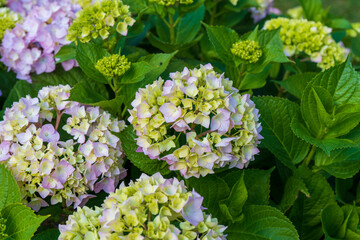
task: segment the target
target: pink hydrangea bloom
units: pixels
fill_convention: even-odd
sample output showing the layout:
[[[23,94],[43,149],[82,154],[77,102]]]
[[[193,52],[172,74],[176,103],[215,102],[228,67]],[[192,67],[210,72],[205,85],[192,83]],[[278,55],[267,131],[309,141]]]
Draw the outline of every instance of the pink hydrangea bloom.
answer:
[[[133,124],[137,137],[138,152],[142,152],[151,158],[165,161],[170,165],[169,170],[178,170],[185,178],[204,176],[210,173],[214,173],[214,169],[227,166],[241,168],[247,167],[250,161],[254,160],[254,155],[259,152],[257,146],[262,138],[260,134],[261,128],[259,120],[259,113],[252,101],[249,94],[240,95],[232,86],[232,82],[221,74],[216,73],[211,65],[209,64],[190,70],[186,68],[181,72],[170,73],[171,80],[160,79],[139,90],[136,94],[135,99],[132,103],[133,109],[129,110],[130,114],[129,121]],[[172,154],[165,154],[170,150]],[[175,139],[180,139],[177,143]]]
[[[4,36],[2,44],[0,48],[1,60],[7,67],[17,73],[17,78],[31,82],[30,74],[33,72],[40,74],[46,72],[51,72],[55,70],[55,62],[54,55],[59,51],[62,46],[71,43],[65,39],[67,31],[80,7],[71,0],[64,0],[60,1],[50,0],[34,0],[30,1],[24,0],[9,0],[8,5],[11,10],[17,12],[22,16],[23,20],[17,23],[15,28],[7,32]],[[69,70],[78,64],[74,60],[70,60],[62,64],[65,70]]]
[[[112,133],[121,131],[125,126],[124,122],[111,117],[110,114],[96,107],[86,107],[76,102],[68,101],[70,94],[70,86],[59,86],[45,87],[39,91],[38,97],[34,98],[28,96],[14,103],[12,107],[6,109],[3,121],[0,121],[0,161],[8,167],[16,178],[21,189],[23,201],[35,210],[39,210],[40,207],[48,205],[44,199],[49,196],[51,204],[65,202],[68,206],[74,203],[75,208],[93,196],[87,193],[94,190],[98,192],[102,190],[109,192],[113,192],[120,180],[126,176],[126,170],[122,168],[122,152],[120,140]],[[65,132],[69,133],[67,136],[61,135]],[[61,121],[63,117],[65,121]]]

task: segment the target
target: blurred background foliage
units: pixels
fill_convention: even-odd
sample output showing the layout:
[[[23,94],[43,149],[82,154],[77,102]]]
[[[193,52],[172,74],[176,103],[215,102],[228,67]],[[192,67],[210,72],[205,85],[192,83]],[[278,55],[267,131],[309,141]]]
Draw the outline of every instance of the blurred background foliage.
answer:
[[[360,20],[360,16],[359,12],[360,6],[360,0],[323,0],[323,4],[324,8],[330,8],[330,13],[334,14],[335,15],[344,17],[350,21],[355,22],[359,22]],[[299,5],[299,4],[298,0],[276,0],[274,1],[275,7],[276,7],[280,9],[281,11],[286,12],[288,9]]]

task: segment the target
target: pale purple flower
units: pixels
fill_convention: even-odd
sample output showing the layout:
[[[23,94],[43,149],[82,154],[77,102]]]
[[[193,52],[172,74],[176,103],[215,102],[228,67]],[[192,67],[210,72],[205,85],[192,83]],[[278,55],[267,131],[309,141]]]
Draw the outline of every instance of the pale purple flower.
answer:
[[[166,103],[162,105],[159,109],[159,110],[163,115],[164,116],[165,122],[169,123],[174,122],[181,116],[181,108],[179,105],[177,108],[174,104],[170,102],[171,103]]]
[[[43,141],[48,142],[55,142],[59,141],[60,137],[59,133],[57,132],[52,124],[45,124],[41,129],[39,135],[39,137],[43,139]]]
[[[202,207],[203,197],[193,190],[192,195],[193,193],[193,196],[189,198],[186,204],[181,212],[181,214],[184,218],[186,220],[192,224],[192,225],[197,226],[200,222],[204,221],[204,217],[202,211]]]
[[[94,152],[95,156],[98,157],[104,157],[109,155],[109,149],[107,145],[99,142],[95,142],[94,144],[93,142]]]
[[[99,182],[95,184],[95,188],[94,189],[95,193],[97,193],[103,190],[107,193],[114,192],[115,190],[115,183],[114,179],[110,178],[104,178]]]
[[[225,133],[229,130],[230,124],[230,114],[232,113],[224,109],[218,109],[217,111],[217,115],[212,118],[211,123],[211,131],[215,131],[216,129],[219,133],[223,134]]]
[[[64,160],[63,160],[58,164],[56,165],[54,173],[51,174],[52,177],[57,180],[61,183],[64,184],[68,178],[75,170],[75,169],[71,164]]]
[[[0,143],[0,161],[2,161],[7,160],[10,156],[9,152],[11,143],[7,141],[4,141]]]
[[[187,130],[190,130],[190,128],[186,122],[184,120],[180,119],[181,120],[176,121],[171,127],[175,129],[175,131],[179,132],[183,132]]]

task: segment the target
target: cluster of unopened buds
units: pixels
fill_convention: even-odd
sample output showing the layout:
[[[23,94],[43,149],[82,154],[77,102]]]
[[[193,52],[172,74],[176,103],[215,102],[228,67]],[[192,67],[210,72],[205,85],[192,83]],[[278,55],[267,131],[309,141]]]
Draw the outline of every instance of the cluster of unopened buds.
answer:
[[[55,70],[55,64],[54,55],[59,51],[62,46],[71,43],[65,39],[69,27],[75,16],[75,12],[79,10],[79,4],[74,4],[72,0],[66,0],[60,1],[50,0],[40,1],[10,0],[8,5],[11,10],[20,14],[22,18],[11,30],[9,29],[5,34],[0,48],[1,60],[7,67],[17,73],[17,78],[31,82],[30,73],[35,72],[39,74],[46,72],[51,72]],[[65,70],[69,70],[76,65],[76,60],[70,60],[62,63]]]
[[[59,229],[61,233],[58,240],[79,239],[92,239],[96,240],[125,239],[131,240],[154,239],[185,240],[195,239],[204,240],[226,240],[224,233],[226,227],[218,224],[217,219],[212,217],[204,212],[202,207],[203,197],[194,191],[188,192],[183,181],[179,182],[176,178],[169,179],[165,179],[158,173],[152,176],[148,176],[144,174],[135,182],[130,182],[129,187],[122,183],[119,189],[109,195],[105,200],[101,208],[97,207],[93,209],[86,207],[82,208],[78,208],[74,214],[70,215],[65,225],[60,225]]]
[[[123,4],[121,0],[103,0],[101,1],[97,1],[89,5],[85,6],[82,10],[77,13],[77,16],[70,28],[68,34],[67,39],[71,41],[75,41],[78,39],[82,42],[88,42],[92,39],[95,39],[99,37],[103,39],[107,39],[110,35],[116,32],[120,33],[121,35],[126,36],[128,32],[128,26],[132,26],[136,21],[131,17],[131,14],[129,10],[129,6]]]
[[[127,71],[131,68],[131,62],[123,55],[118,54],[115,54],[108,56],[101,59],[97,61],[96,65],[95,63],[95,68],[103,75],[108,78],[112,79],[123,75]]]
[[[4,118],[0,123],[0,160],[14,175],[20,187],[22,198],[24,203],[36,210],[43,206],[49,205],[44,199],[49,196],[51,204],[62,202],[69,206],[73,203],[77,206],[85,203],[91,196],[87,192],[93,189],[96,193],[102,190],[109,192],[114,191],[121,178],[125,177],[126,171],[122,167],[122,158],[123,154],[120,141],[112,132],[118,133],[125,127],[125,123],[114,118],[107,112],[95,107],[87,107],[72,101],[68,101],[70,94],[71,86],[55,86],[45,87],[39,91],[38,96],[34,98],[28,96],[14,103],[12,107],[5,110]]]
[[[161,78],[138,91],[135,99],[132,103],[133,109],[129,111],[131,116],[128,120],[136,129],[138,151],[143,152],[151,158],[166,161],[170,166],[170,170],[178,170],[185,178],[204,176],[210,173],[214,173],[214,168],[231,167],[244,168],[254,159],[254,155],[259,152],[257,146],[262,138],[260,134],[261,128],[258,110],[250,99],[248,94],[240,95],[236,89],[232,87],[232,82],[225,78],[223,74],[216,73],[211,65],[209,64],[190,70],[186,68],[181,72],[170,73],[171,80],[165,81]]]
[[[263,52],[258,42],[250,40],[241,40],[236,42],[232,45],[231,52],[236,56],[247,63],[257,63],[263,54]]]
[[[320,22],[309,21],[305,19],[276,18],[270,20],[265,23],[264,28],[268,30],[280,29],[280,36],[284,46],[284,51],[287,56],[292,56],[301,54],[305,54],[309,57],[311,61],[317,63],[318,67],[324,70],[334,66],[336,62],[341,63],[345,61],[348,51],[341,42],[337,44],[331,35],[332,29],[327,27]]]

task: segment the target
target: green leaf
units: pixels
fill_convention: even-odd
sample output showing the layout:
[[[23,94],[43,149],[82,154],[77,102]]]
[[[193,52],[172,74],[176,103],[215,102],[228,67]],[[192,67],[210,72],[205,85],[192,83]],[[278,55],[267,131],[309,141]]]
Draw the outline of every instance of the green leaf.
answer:
[[[292,208],[289,216],[299,233],[301,239],[312,240],[318,240],[323,234],[320,215],[322,210],[327,206],[331,204],[335,204],[335,196],[333,191],[331,187],[327,181],[320,173],[314,174],[309,170],[305,168],[300,167],[298,171],[296,172],[295,177],[300,178],[304,181],[310,193],[310,197],[308,198],[301,194],[297,199],[293,207]]]
[[[291,169],[294,169],[294,164],[300,163],[306,156],[309,150],[310,145],[297,137],[292,133],[290,125],[292,119],[295,119],[299,117],[299,107],[294,103],[285,99],[267,96],[263,97],[259,97],[253,98],[261,115],[260,119],[263,129],[261,133],[264,138],[261,143],[274,154],[283,164]]]
[[[228,174],[223,177],[224,181],[231,187],[236,183],[241,176],[241,172],[244,172],[244,179],[246,188],[248,193],[248,197],[246,203],[247,205],[251,204],[252,205],[269,205],[270,185],[270,177],[272,172],[274,168],[272,168],[268,170],[252,169],[247,169],[234,171]]]
[[[2,93],[1,98],[5,98],[7,97],[17,81],[18,81],[16,78],[16,74],[13,73],[15,72],[10,71],[0,70],[0,88]]]
[[[339,239],[352,240],[360,239],[360,231],[358,230],[359,220],[359,216],[355,206],[347,205],[340,208],[337,204],[327,206],[322,212],[321,215],[322,223],[325,234],[326,239],[333,240]]]
[[[230,49],[231,49],[233,44],[239,40],[239,37],[237,33],[233,30],[224,26],[211,26],[204,23],[204,25],[206,28],[209,38],[215,49],[220,58],[223,63],[233,65],[233,61],[234,57],[231,52]]]
[[[324,9],[323,11],[322,4],[322,0],[299,0],[300,4],[301,2],[302,7],[304,10],[305,15],[308,20],[321,21],[322,16]]]
[[[338,233],[340,230],[342,226],[344,219],[344,214],[340,207],[336,204],[334,204],[327,206],[321,213],[321,218],[324,231],[326,237],[337,237]],[[340,239],[344,238],[345,234],[345,232],[339,235],[343,235],[342,236],[338,236]]]
[[[120,95],[124,96],[124,102],[130,109],[131,105],[130,104],[135,97],[135,93],[137,92],[139,88],[142,88],[156,80],[166,69],[170,61],[175,55],[178,52],[172,52],[174,53],[164,54],[155,54],[149,55],[145,57],[140,58],[139,61],[143,61],[148,63],[152,68],[150,72],[148,72],[143,80],[137,83],[132,84],[128,84],[125,88],[122,88],[118,95]]]
[[[72,88],[71,93],[69,100],[75,101],[88,105],[94,106],[98,106],[104,110],[105,110],[109,112],[114,116],[118,116],[118,115],[122,110],[121,106],[124,102],[124,96],[118,96],[113,99],[109,100],[104,97],[103,95],[99,94],[96,90],[92,89],[84,82],[81,82],[77,84]]]
[[[253,74],[254,73],[247,73],[241,81],[240,85],[239,90],[244,90],[261,88],[265,86],[266,84],[266,80],[269,74],[269,68],[265,68],[262,72]]]
[[[332,96],[330,94],[327,90],[321,87],[317,86],[313,86],[310,83],[304,91],[301,100],[301,110],[302,116],[306,124],[309,131],[314,137],[319,139],[323,138],[324,134],[325,134],[327,125],[332,119],[329,113],[333,113],[333,107],[334,109]]]
[[[316,75],[312,82],[312,86],[319,86],[325,88],[333,97],[335,107],[341,106],[344,104],[359,104],[360,100],[360,76],[351,65],[349,58],[347,61],[339,65],[338,65]]]
[[[273,63],[282,63],[291,62],[284,53],[283,48],[282,42],[280,36],[280,29],[275,30],[263,30],[258,32],[257,37],[259,44],[262,48],[263,54],[259,61],[253,64],[248,64],[246,70],[247,71],[253,73],[257,73],[262,71],[268,64]]]
[[[224,180],[214,175],[209,174],[205,177],[199,178],[198,179],[193,177],[186,180],[186,184],[189,190],[195,189],[195,191],[204,197],[203,206],[206,207],[213,217],[217,217],[219,219],[223,218],[219,206],[219,202],[230,195],[230,189],[227,184]]]
[[[48,216],[39,216],[35,215],[33,211],[29,208],[25,206],[20,203],[14,203],[5,207],[1,212],[2,217],[6,220],[6,228],[5,232],[11,239],[20,240],[31,239],[31,238],[37,229],[40,225]]]
[[[55,59],[59,59],[56,62],[56,64],[64,62],[70,60],[75,59],[76,55],[76,46],[74,43],[70,43],[72,44],[62,46],[60,50],[58,52],[54,57]]]
[[[335,29],[351,29],[353,28],[351,23],[347,20],[343,18],[337,18],[335,19],[331,19],[329,27]]]
[[[244,172],[241,172],[241,174],[239,178],[232,188],[230,194],[227,198],[220,201],[219,204],[221,211],[225,217],[226,220],[230,220],[233,222],[240,220],[242,215],[242,210],[245,203],[248,197],[248,192],[245,185],[244,178]]]
[[[155,36],[154,34],[150,33],[148,37],[148,39],[153,46],[167,53],[171,53],[178,50],[179,51],[185,50],[191,47],[201,40],[203,36],[203,34],[201,34],[192,41],[181,44],[173,44],[164,41]]]
[[[193,41],[196,36],[198,33],[201,27],[201,21],[203,20],[205,13],[205,8],[202,4],[202,6],[198,8],[194,11],[190,12],[183,17],[182,17],[178,23],[175,28],[175,44],[182,44],[187,43]]]
[[[169,174],[171,172],[168,168],[168,164],[164,161],[159,160],[155,159],[151,159],[143,153],[136,151],[138,147],[135,140],[137,137],[132,126],[127,126],[123,131],[118,134],[121,140],[123,149],[128,159],[139,169],[147,174],[151,175],[159,172],[163,175]]]
[[[294,226],[292,224],[287,217],[286,217],[278,210],[272,207],[268,206],[249,205],[244,209],[244,213],[245,217],[243,221],[239,222],[229,225],[225,233],[228,234],[227,239],[230,240],[237,240],[241,239],[252,240],[299,240],[299,237]]]
[[[15,179],[9,170],[6,169],[4,165],[0,164],[0,209],[2,209],[6,206],[10,204],[20,202],[21,200],[20,192],[19,188]]]
[[[83,71],[89,78],[93,79],[98,82],[103,83],[108,83],[108,80],[95,68],[95,64],[96,64],[98,60],[106,56],[110,56],[110,55],[105,49],[100,46],[93,43],[84,43],[78,42],[78,44],[76,50],[76,59],[80,67]]]
[[[328,139],[321,139],[314,138],[308,130],[304,125],[299,119],[294,118],[291,123],[291,128],[295,135],[300,138],[307,142],[320,148],[324,151],[329,155],[332,150],[337,149],[341,149],[345,148],[356,147],[357,145],[355,142],[349,139],[334,138]]]
[[[315,165],[316,167],[324,170],[330,174],[338,178],[350,178],[354,176],[360,169],[360,158],[359,160],[360,152],[360,146],[356,146],[358,147],[335,150],[331,152],[330,156],[329,156],[323,152],[317,152],[315,156]],[[360,139],[359,128],[353,130],[351,134],[346,136],[355,143],[360,145]]]
[[[36,88],[31,84],[25,81],[21,80],[15,83],[14,87],[13,87],[4,103],[3,108],[4,111],[7,108],[12,106],[13,102],[17,102],[20,98],[27,96],[25,95],[29,95],[32,97],[36,97],[38,93],[38,91],[42,88],[36,87]]]
[[[146,62],[142,61],[143,62],[137,62],[132,64],[130,70],[118,79],[118,83],[123,84],[129,84],[136,83],[141,81],[145,78],[146,74],[152,70],[152,66],[150,65]]]
[[[291,208],[297,199],[300,192],[306,196],[308,198],[310,197],[310,193],[303,180],[299,178],[292,176],[288,178],[285,184],[284,191],[279,207],[283,212],[285,212]]]
[[[307,73],[303,73],[289,76],[286,80],[282,81],[274,81],[279,84],[290,93],[296,97],[300,99],[308,83],[309,82],[315,77],[316,73],[308,72]]]
[[[32,239],[33,240],[43,240],[58,239],[58,238],[60,234],[59,230],[57,229],[50,229],[46,230],[40,233],[35,235]]]

